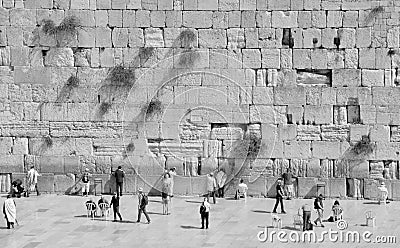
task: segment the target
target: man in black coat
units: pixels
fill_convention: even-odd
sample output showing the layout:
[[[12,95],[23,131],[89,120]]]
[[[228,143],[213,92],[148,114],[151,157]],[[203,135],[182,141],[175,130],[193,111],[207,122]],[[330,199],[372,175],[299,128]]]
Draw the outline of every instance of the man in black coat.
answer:
[[[113,208],[114,217],[114,221],[117,221],[116,218],[117,213],[120,219],[120,221],[122,221],[122,217],[119,211],[119,199],[120,199],[118,195],[114,192],[113,196],[111,200],[110,207],[112,206]]]
[[[276,202],[273,211],[273,213],[276,213],[276,209],[277,209],[279,202],[281,206],[281,213],[284,214],[286,213],[284,209],[283,200],[284,192],[281,179],[280,181],[279,179],[276,188],[277,193],[276,194]]]
[[[121,166],[118,166],[118,169],[115,171],[114,175],[116,179],[116,188],[117,196],[122,196],[123,183],[125,175],[124,171],[123,171]]]

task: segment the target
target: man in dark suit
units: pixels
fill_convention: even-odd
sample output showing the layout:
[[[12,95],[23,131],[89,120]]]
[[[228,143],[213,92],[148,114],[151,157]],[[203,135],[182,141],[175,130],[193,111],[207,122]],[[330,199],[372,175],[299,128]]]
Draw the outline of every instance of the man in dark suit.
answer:
[[[276,202],[273,211],[273,213],[276,213],[276,209],[277,209],[279,202],[281,206],[281,213],[284,214],[286,213],[284,209],[283,200],[284,192],[281,179],[280,181],[279,179],[276,188]]]
[[[118,166],[118,169],[115,171],[114,175],[116,179],[116,188],[117,196],[122,196],[123,183],[125,175],[124,171],[123,171],[121,166]]]

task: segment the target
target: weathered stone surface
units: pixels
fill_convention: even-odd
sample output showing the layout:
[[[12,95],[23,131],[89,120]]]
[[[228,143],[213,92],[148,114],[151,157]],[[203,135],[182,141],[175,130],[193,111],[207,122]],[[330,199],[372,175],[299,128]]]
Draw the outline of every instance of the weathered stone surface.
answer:
[[[298,125],[297,128],[297,140],[306,141],[321,140],[321,130],[320,126],[306,125]]]
[[[31,122],[26,121],[26,122],[3,123],[0,124],[0,126],[2,135],[7,136],[24,136],[31,137],[44,136],[49,134],[49,123],[47,122]]]
[[[296,80],[298,85],[306,85],[315,86],[326,85],[330,85],[330,80],[328,76],[315,73],[304,72],[300,72],[298,73],[297,74],[297,80]]]
[[[314,158],[325,159],[336,159],[340,157],[341,153],[341,149],[340,142],[315,141],[313,141],[312,144],[312,155]]]
[[[350,129],[348,125],[322,125],[321,128],[321,134],[322,140],[327,141],[344,141],[348,139],[349,135]]]
[[[300,87],[278,87],[274,88],[274,103],[277,105],[292,105],[290,104],[297,105],[304,105],[306,99],[305,92],[304,88]]]

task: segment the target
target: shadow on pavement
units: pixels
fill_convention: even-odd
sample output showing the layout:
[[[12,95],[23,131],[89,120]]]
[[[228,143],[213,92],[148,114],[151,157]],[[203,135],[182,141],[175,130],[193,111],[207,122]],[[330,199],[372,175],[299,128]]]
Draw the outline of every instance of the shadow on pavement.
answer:
[[[201,229],[201,227],[195,226],[181,225],[181,228],[186,229]]]
[[[251,210],[252,212],[259,213],[267,213],[268,214],[273,213],[271,211],[261,210]]]

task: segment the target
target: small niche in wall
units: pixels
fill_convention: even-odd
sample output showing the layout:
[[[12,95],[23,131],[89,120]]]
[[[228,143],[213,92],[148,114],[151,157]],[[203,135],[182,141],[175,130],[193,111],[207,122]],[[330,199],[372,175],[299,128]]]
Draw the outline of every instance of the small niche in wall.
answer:
[[[301,69],[297,70],[297,75],[296,79],[297,85],[302,86],[331,86],[332,84],[332,70],[328,69]]]
[[[360,106],[358,105],[348,105],[347,108],[347,119],[348,123],[355,124],[359,124],[361,123],[360,112]]]
[[[285,46],[289,46],[289,48],[293,48],[294,46],[294,38],[292,37],[292,33],[290,28],[284,28],[283,30],[282,45]]]

